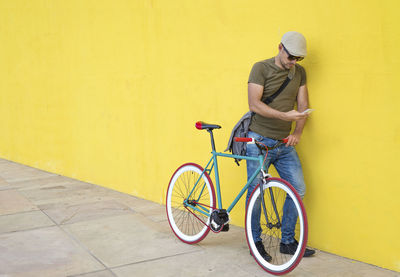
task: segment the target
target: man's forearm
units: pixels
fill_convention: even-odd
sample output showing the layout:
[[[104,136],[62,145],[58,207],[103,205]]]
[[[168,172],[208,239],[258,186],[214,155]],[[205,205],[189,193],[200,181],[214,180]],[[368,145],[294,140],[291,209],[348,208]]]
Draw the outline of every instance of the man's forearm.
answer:
[[[300,135],[302,134],[305,124],[307,119],[304,119],[296,121],[296,124],[295,129],[293,133],[293,134]]]
[[[249,105],[249,108],[251,111],[256,113],[264,117],[274,118],[284,120],[284,113],[281,112],[270,107],[264,103],[260,101],[252,101],[254,102]]]
[[[249,101],[249,108],[251,111],[256,113],[262,116],[267,117],[274,118],[286,121],[296,121],[304,119],[308,116],[306,115],[294,110],[287,112],[282,112],[274,109],[270,107],[264,103],[260,101]]]
[[[300,87],[298,95],[297,106],[298,111],[301,113],[308,109],[309,105],[308,98],[308,90],[305,84],[304,86]],[[295,129],[293,133],[294,134],[302,135],[303,130],[306,123],[307,118],[303,118],[305,119],[298,120],[296,123]]]

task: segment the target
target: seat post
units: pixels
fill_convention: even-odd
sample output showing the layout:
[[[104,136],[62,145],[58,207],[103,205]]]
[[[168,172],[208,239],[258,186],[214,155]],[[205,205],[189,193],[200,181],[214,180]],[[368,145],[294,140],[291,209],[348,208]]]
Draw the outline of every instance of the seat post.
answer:
[[[210,134],[211,140],[212,150],[215,151],[216,151],[215,146],[215,144],[213,134],[212,129],[207,129],[207,130]]]

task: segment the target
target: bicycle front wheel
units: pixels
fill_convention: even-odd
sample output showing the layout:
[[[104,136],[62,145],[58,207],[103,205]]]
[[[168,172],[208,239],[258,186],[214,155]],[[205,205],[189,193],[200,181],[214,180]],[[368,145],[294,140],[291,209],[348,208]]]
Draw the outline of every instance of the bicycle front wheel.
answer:
[[[257,263],[266,271],[272,274],[277,275],[287,274],[295,268],[303,257],[307,243],[308,229],[306,214],[305,209],[300,197],[294,188],[287,182],[278,178],[268,178],[266,184],[257,186],[252,193],[247,206],[245,224],[247,241],[251,252]],[[257,250],[253,236],[261,233],[260,237],[266,251],[272,258],[270,261],[266,261]],[[289,236],[293,240],[293,235],[298,244],[292,247],[290,255],[286,248],[281,246],[283,232],[286,240]],[[262,204],[261,195],[264,200],[266,214]],[[254,223],[258,220],[260,221],[260,225]],[[261,218],[257,217],[261,214]]]
[[[168,188],[166,198],[166,210],[169,223],[175,235],[182,241],[189,244],[197,243],[206,237],[210,230],[209,225],[209,216],[215,208],[215,191],[211,180],[208,174],[204,171],[202,167],[193,163],[187,163],[178,168],[171,178]]]

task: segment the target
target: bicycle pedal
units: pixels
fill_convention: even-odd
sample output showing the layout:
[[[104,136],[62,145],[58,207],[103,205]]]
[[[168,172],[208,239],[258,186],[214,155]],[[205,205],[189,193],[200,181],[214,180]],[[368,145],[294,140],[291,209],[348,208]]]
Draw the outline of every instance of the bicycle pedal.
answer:
[[[230,226],[226,227],[224,226],[228,225],[229,219],[229,215],[226,211],[225,209],[216,209],[211,213],[210,220],[210,227],[214,232],[218,232],[223,231],[224,228],[228,228],[226,231],[229,230],[229,227]]]
[[[229,224],[225,224],[222,229],[221,232],[228,232],[229,230]]]

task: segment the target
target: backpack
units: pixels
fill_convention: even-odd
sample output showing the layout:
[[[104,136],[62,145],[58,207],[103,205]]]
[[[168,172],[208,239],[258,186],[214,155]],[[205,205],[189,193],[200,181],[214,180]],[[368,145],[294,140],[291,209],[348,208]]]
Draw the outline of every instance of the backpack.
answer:
[[[232,154],[237,155],[245,156],[246,154],[246,149],[247,143],[245,142],[238,142],[234,141],[234,137],[247,137],[248,132],[251,121],[253,114],[250,110],[247,113],[242,116],[238,122],[234,127],[231,133],[227,148],[223,151],[227,151],[229,150]],[[241,159],[239,159],[235,158],[235,161],[239,167],[239,161],[241,161]]]

